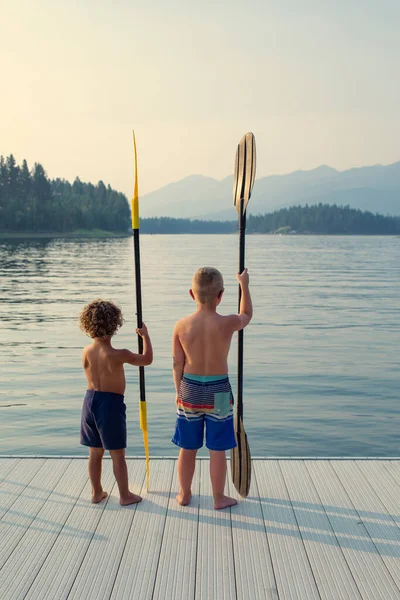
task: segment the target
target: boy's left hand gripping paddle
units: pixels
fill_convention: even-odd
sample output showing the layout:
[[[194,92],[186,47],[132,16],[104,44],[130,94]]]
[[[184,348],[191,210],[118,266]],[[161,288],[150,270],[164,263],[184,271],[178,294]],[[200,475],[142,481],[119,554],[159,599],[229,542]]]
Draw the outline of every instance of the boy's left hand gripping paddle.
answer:
[[[255,139],[253,133],[247,133],[239,143],[236,154],[233,193],[234,204],[238,212],[239,218],[240,245],[239,252],[239,273],[242,273],[245,267],[245,244],[246,210],[251,194],[255,178],[256,168],[256,158]],[[231,452],[231,471],[233,484],[240,495],[245,498],[249,493],[251,478],[251,457],[249,445],[243,423],[243,330],[240,330],[238,338],[238,376],[237,405],[235,419],[235,429],[237,445]],[[239,285],[239,312],[241,300],[241,289]]]
[[[136,285],[137,328],[141,328],[143,324],[142,317],[141,273],[140,266],[140,255],[139,232],[140,223],[139,218],[138,178],[137,155],[135,135],[133,131],[134,157],[134,194],[132,200],[132,224],[134,244],[135,277]],[[149,459],[148,433],[147,422],[147,411],[145,391],[145,380],[144,367],[139,367],[140,397],[140,427],[143,433],[146,459],[146,488],[149,489],[150,462]],[[138,346],[139,354],[143,353],[143,339],[138,335]]]

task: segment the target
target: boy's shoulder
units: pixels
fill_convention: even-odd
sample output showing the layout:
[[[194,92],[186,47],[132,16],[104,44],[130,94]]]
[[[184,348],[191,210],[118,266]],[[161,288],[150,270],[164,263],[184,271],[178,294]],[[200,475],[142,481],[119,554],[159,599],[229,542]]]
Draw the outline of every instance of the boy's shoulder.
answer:
[[[176,331],[182,328],[193,320],[194,316],[194,314],[189,314],[177,320],[174,327]]]
[[[93,347],[93,342],[89,343],[91,344],[88,344],[83,348],[82,353],[84,355],[86,355],[89,350]]]
[[[242,328],[240,315],[234,314],[222,315],[218,314],[220,321],[220,326],[226,331],[231,334],[232,334]]]
[[[229,327],[231,326],[235,326],[237,322],[238,316],[237,314],[222,315],[222,314],[215,312],[212,319],[215,319],[217,326],[221,325]],[[194,321],[202,320],[202,317],[197,313],[192,313],[178,320],[175,324],[175,331],[180,331],[189,325]],[[209,321],[209,316],[206,316],[207,320]]]
[[[82,353],[84,357],[88,355],[94,355],[99,356],[99,358],[107,356],[107,357],[118,358],[120,354],[127,351],[123,349],[118,349],[110,345],[106,349],[98,347],[94,342],[94,341],[84,347]],[[106,351],[104,355],[104,350]]]

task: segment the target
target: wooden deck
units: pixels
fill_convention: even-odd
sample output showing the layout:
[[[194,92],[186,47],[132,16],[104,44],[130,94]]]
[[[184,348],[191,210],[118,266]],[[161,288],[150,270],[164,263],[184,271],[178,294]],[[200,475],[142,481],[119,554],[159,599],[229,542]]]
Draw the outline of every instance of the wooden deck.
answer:
[[[400,600],[400,460],[254,460],[252,486],[249,498],[230,510],[218,512],[213,510],[207,460],[198,460],[192,505],[186,508],[179,507],[175,500],[177,488],[175,459],[160,459],[151,461],[151,492],[146,494],[143,488],[145,472],[144,460],[129,459],[129,471],[133,490],[146,496],[140,505],[120,508],[110,461],[104,460],[104,487],[111,493],[107,502],[91,506],[86,460],[78,458],[0,458],[0,600],[34,599],[45,600],[135,599],[270,600]]]

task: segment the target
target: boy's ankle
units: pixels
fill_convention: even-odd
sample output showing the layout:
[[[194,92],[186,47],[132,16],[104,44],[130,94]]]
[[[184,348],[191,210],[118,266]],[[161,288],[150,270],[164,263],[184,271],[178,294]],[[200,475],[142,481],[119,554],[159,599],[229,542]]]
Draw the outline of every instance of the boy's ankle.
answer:
[[[214,494],[213,495],[214,500],[216,503],[219,499],[220,500],[225,497],[225,495],[223,491],[222,493]]]
[[[183,492],[182,488],[176,497],[177,502],[181,505],[183,506],[187,506],[190,502],[192,498],[192,494],[191,490]]]
[[[223,494],[219,495],[218,493],[218,495],[214,495],[214,507],[217,511],[218,510],[226,508],[231,507],[237,504],[237,500],[234,498],[227,496]]]

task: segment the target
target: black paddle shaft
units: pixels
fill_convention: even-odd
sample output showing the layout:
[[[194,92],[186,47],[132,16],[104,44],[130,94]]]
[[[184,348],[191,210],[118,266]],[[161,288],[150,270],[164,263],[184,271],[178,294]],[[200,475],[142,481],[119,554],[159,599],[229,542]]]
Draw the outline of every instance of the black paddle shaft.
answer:
[[[137,323],[137,327],[141,328],[143,324],[142,317],[142,305],[141,282],[140,253],[139,233],[139,229],[133,229],[134,239],[134,250],[136,291]],[[140,401],[145,401],[145,378],[144,367],[139,367],[140,398]],[[143,340],[141,336],[138,336],[138,348],[139,354],[143,354]]]
[[[237,398],[237,413],[239,418],[243,420],[243,357],[244,335],[243,329],[239,331],[238,340],[238,375]],[[242,197],[240,201],[239,224],[239,232],[240,236],[239,251],[239,273],[241,274],[245,267],[245,240],[246,218],[246,211],[243,211],[244,200]],[[241,299],[242,295],[241,287],[239,284],[238,306],[238,310],[240,314]]]

